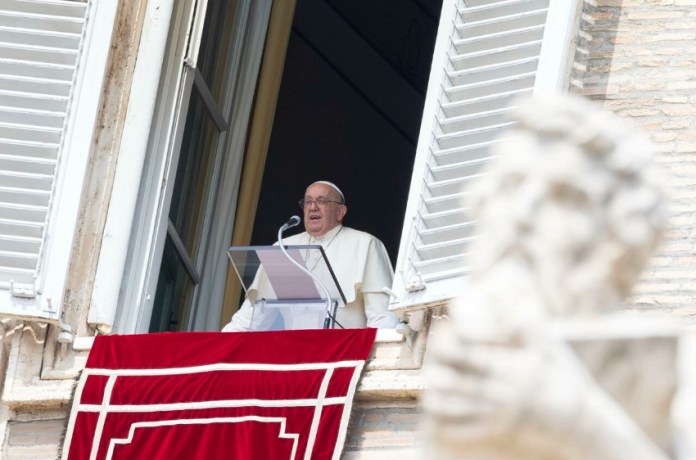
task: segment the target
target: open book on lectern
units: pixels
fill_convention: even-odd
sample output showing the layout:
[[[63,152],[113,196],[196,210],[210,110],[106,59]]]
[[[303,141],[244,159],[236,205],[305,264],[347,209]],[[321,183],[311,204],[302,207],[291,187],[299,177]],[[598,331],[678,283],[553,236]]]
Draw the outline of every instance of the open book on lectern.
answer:
[[[291,262],[278,245],[271,246],[233,246],[228,249],[229,258],[240,280],[246,295],[253,304],[279,308],[291,308],[299,306],[310,307],[315,306],[319,309],[326,310],[326,293],[322,286],[314,279]],[[321,245],[286,245],[285,249],[292,259],[316,276],[327,289],[334,307],[344,307],[347,302]]]

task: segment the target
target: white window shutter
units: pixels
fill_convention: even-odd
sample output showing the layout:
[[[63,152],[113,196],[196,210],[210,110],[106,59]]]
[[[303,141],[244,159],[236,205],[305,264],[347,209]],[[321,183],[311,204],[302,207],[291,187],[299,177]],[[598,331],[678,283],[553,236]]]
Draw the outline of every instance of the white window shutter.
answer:
[[[577,13],[577,2],[573,0],[512,0],[502,1],[444,0],[425,105],[395,276],[393,290],[396,295],[390,307],[394,310],[407,310],[441,305],[457,295],[464,287],[468,268],[466,258],[470,242],[477,236],[463,206],[468,184],[479,175],[481,166],[489,160],[489,149],[511,124],[507,117],[511,103],[516,97],[533,94],[539,76],[540,56],[545,54],[545,66],[556,75],[564,75],[557,69],[566,66],[567,56],[559,56],[563,49],[567,55],[568,47],[556,45],[558,52],[548,46],[561,37],[544,34],[550,22],[562,14],[573,19],[554,30],[568,31]],[[560,39],[570,41],[569,34]]]
[[[86,53],[89,33],[97,20],[87,23],[87,19],[96,8],[93,2],[58,0],[0,0],[0,316],[58,320],[80,193],[91,138],[99,93],[88,85],[80,86],[81,80],[89,71],[101,87],[103,65],[89,69],[90,65],[105,61],[105,57],[87,62]],[[104,35],[110,37],[114,16],[106,14],[101,20],[112,21]],[[102,55],[108,54],[108,41],[100,47]],[[48,284],[54,290],[49,295],[43,291]],[[73,125],[79,127],[71,138]]]

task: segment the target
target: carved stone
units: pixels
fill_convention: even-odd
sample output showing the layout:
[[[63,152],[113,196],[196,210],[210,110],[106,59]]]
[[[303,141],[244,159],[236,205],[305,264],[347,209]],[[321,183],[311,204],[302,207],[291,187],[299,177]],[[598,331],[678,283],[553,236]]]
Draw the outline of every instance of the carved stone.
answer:
[[[471,250],[471,273],[463,294],[449,308],[450,319],[434,329],[424,370],[427,390],[423,394],[426,438],[425,458],[488,459],[663,459],[683,449],[672,445],[670,411],[678,380],[676,369],[677,331],[672,325],[617,314],[659,240],[666,222],[664,181],[653,165],[650,141],[633,126],[579,97],[561,95],[520,103],[514,114],[516,128],[492,149],[494,158],[470,196],[469,208],[477,222],[477,238]],[[578,336],[579,325],[602,333]],[[643,364],[659,364],[652,374]]]

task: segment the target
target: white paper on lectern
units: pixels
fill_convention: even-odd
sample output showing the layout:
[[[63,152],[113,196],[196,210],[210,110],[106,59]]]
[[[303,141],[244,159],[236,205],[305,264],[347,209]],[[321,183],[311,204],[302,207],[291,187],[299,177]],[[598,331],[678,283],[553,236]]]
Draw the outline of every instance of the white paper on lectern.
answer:
[[[269,281],[276,295],[276,299],[319,299],[323,298],[311,277],[290,262],[282,251],[258,251],[258,257],[265,271]],[[306,268],[306,266],[299,250],[288,249],[288,254],[301,265]]]

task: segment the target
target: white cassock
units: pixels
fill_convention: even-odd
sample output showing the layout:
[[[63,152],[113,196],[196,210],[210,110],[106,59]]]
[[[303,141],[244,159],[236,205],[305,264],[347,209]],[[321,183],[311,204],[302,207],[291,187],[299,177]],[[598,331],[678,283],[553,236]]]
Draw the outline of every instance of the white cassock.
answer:
[[[393,328],[399,323],[399,317],[388,311],[389,297],[383,290],[392,286],[393,271],[386,249],[380,240],[370,234],[340,225],[318,238],[312,237],[306,232],[283,239],[284,245],[300,245],[321,244],[342,291],[346,298],[346,306],[337,308],[336,321],[345,328],[360,328],[364,327]],[[284,324],[279,328],[290,329],[313,329],[322,327],[325,314],[323,309],[297,308],[276,308],[258,305],[252,306],[263,289],[259,280],[266,277],[258,273],[256,280],[247,293],[247,298],[229,323],[224,327],[223,331],[240,331],[277,329],[279,314]]]

